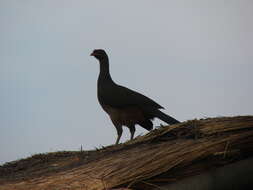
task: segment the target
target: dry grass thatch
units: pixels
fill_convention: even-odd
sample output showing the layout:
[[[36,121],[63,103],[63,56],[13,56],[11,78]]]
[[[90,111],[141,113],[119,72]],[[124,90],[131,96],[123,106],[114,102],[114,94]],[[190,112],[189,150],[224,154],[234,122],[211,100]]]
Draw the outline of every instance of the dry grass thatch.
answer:
[[[210,119],[194,120],[171,126],[166,126],[152,131],[146,135],[138,137],[133,140],[126,143],[115,146],[106,147],[98,151],[101,156],[75,167],[70,170],[62,171],[50,176],[36,178],[24,181],[21,185],[25,184],[27,189],[51,189],[56,188],[63,189],[67,187],[71,187],[71,189],[80,189],[99,190],[113,188],[126,187],[134,189],[150,189],[155,186],[158,187],[164,183],[172,183],[185,177],[195,175],[208,169],[217,167],[253,156],[253,116],[240,116],[236,117],[225,117]],[[20,183],[12,183],[10,187],[19,189]]]

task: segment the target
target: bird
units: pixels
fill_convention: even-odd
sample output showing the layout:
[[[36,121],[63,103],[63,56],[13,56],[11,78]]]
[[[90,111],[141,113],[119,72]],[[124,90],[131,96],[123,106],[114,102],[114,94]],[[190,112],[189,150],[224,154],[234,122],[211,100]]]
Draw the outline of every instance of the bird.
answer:
[[[153,125],[152,121],[155,117],[169,124],[176,124],[181,122],[174,118],[160,111],[160,109],[164,109],[163,107],[150,98],[135,91],[120,85],[116,84],[112,79],[109,68],[109,59],[107,53],[102,49],[96,49],[89,55],[95,57],[99,62],[100,69],[98,78],[97,83],[97,97],[99,103],[103,109],[109,116],[112,122],[116,129],[117,133],[116,146],[119,142],[123,131],[122,127],[124,126],[128,127],[131,135],[130,140],[134,139],[134,134],[136,129],[135,126],[137,124],[142,127],[149,131],[153,129]]]

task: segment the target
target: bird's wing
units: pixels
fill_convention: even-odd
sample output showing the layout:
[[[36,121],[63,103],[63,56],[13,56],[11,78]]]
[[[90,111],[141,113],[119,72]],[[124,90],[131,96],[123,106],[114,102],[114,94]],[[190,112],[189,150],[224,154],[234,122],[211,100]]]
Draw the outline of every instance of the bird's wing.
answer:
[[[106,87],[99,92],[98,91],[98,96],[99,100],[102,104],[109,105],[113,107],[122,108],[128,106],[137,106],[141,108],[146,108],[159,109],[163,108],[163,107],[151,99],[137,92],[122,86],[115,84],[114,85],[104,86]]]

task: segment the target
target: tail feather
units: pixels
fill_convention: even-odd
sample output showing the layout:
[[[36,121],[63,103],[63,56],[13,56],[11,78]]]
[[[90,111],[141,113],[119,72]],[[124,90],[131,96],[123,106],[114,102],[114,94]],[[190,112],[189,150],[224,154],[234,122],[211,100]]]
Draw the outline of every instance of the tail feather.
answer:
[[[153,129],[153,125],[152,121],[151,121],[147,119],[147,120],[144,121],[140,123],[137,123],[144,128],[150,131],[151,130]]]
[[[172,117],[166,114],[159,110],[157,110],[154,112],[154,116],[165,122],[169,124],[176,124],[181,122]]]

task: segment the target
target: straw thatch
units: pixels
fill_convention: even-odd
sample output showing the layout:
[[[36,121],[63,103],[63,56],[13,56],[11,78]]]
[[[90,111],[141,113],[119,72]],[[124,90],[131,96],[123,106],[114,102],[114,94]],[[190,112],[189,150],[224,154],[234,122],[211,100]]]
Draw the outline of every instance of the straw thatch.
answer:
[[[19,183],[5,184],[13,189],[21,189],[22,185],[29,189],[69,189],[81,189],[98,190],[123,187],[133,189],[151,189],[154,187],[158,187],[163,184],[172,183],[186,177],[198,174],[208,169],[221,166],[253,156],[253,116],[239,116],[237,117],[226,117],[188,121],[178,125],[159,127],[161,128],[152,131],[145,136],[141,136],[124,144],[116,146],[106,147],[98,151],[102,156],[98,157],[94,160],[67,171],[62,171],[53,175],[32,179]]]

